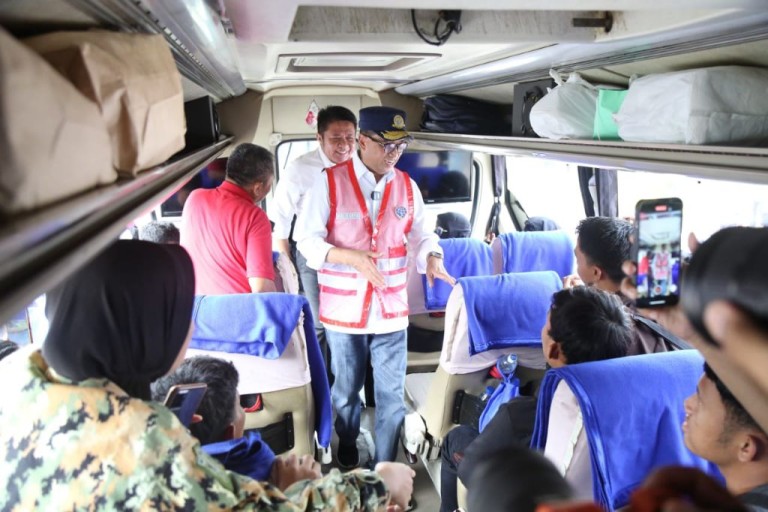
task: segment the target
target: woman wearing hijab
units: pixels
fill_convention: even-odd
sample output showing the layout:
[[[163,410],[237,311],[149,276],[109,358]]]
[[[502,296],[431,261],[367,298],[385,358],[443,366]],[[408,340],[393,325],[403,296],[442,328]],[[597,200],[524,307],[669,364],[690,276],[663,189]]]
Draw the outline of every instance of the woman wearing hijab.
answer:
[[[284,490],[228,471],[202,451],[199,444],[166,407],[150,401],[150,382],[173,370],[183,358],[191,334],[194,276],[191,260],[182,247],[134,241],[118,241],[48,296],[50,330],[42,350],[22,349],[0,363],[5,388],[0,397],[0,481],[0,510],[65,509],[69,510],[102,509],[234,509],[283,511],[341,509],[382,509],[390,499],[384,483],[391,484],[393,493],[402,487],[402,469],[389,467],[373,472],[351,472],[344,475],[335,470],[323,479],[298,481]]]

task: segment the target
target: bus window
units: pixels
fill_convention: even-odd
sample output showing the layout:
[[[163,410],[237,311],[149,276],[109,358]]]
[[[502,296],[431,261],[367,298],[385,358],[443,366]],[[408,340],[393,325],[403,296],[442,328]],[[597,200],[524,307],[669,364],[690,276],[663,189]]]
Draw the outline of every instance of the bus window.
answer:
[[[704,240],[723,227],[738,225],[745,226],[761,226],[768,225],[768,185],[762,185],[691,177],[681,175],[663,174],[633,171],[619,171],[618,178],[619,213],[621,217],[633,218],[635,206],[638,200],[667,197],[679,197],[683,202],[683,250],[687,249],[686,238],[688,233],[694,232],[700,240]]]
[[[297,158],[305,154],[318,148],[318,143],[316,139],[302,139],[300,140],[291,140],[280,143],[276,149],[277,169],[277,177],[279,181],[282,170],[286,168],[288,164]]]
[[[575,231],[579,221],[586,217],[580,190],[577,165],[528,157],[508,156],[506,161],[507,169],[507,185],[510,191],[518,200],[529,217],[541,216],[550,218],[575,239]]]

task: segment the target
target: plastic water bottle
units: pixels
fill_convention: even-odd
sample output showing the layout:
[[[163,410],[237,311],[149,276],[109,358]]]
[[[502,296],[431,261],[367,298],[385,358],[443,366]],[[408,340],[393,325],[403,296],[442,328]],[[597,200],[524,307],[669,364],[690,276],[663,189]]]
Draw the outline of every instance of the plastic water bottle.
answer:
[[[497,362],[497,367],[499,371],[503,376],[508,377],[514,374],[518,365],[518,358],[516,354],[512,353],[500,357]]]

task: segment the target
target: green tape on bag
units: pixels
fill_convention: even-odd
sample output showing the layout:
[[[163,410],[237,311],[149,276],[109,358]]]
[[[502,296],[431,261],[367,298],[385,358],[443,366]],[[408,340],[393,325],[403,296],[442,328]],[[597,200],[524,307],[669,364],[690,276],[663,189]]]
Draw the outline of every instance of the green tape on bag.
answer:
[[[594,124],[593,139],[600,140],[621,140],[618,134],[618,127],[614,121],[613,116],[620,108],[628,91],[624,90],[599,89]]]

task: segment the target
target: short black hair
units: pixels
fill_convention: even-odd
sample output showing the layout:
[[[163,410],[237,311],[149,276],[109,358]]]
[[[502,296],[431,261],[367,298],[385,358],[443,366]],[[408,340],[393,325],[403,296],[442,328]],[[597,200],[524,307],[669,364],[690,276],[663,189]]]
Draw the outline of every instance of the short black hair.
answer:
[[[715,384],[726,410],[726,432],[734,426],[742,428],[753,429],[765,434],[765,431],[761,428],[750,414],[746,410],[739,400],[737,399],[716,374],[709,365],[705,361],[704,366],[705,376]]]
[[[354,113],[350,110],[342,106],[332,105],[324,108],[319,111],[317,119],[317,132],[322,135],[328,128],[331,123],[338,122],[351,122],[357,129],[357,119]]]
[[[165,399],[171,387],[178,384],[199,383],[204,383],[208,386],[197,412],[204,418],[202,422],[192,424],[189,428],[192,434],[203,444],[208,444],[221,441],[226,429],[235,420],[235,407],[239,402],[239,396],[237,388],[239,380],[238,372],[232,363],[224,360],[207,356],[198,356],[186,360],[174,372],[155,381],[151,386],[153,400],[161,402]]]
[[[272,153],[268,150],[260,146],[249,143],[243,143],[238,145],[229,157],[227,161],[226,170],[226,177],[238,185],[242,187],[250,186],[258,182],[265,183],[270,177],[274,175],[274,159]]]
[[[607,217],[588,217],[580,222],[577,228],[578,240],[578,246],[591,263],[603,270],[614,283],[619,284],[624,277],[622,266],[623,262],[631,258],[631,243],[629,238],[633,228],[631,223],[625,220]]]
[[[630,317],[617,295],[592,287],[578,286],[557,292],[553,295],[550,313],[550,325],[549,336],[559,344],[568,364],[572,364],[609,359],[626,356],[634,335],[634,331]]]
[[[172,223],[168,222],[152,221],[141,228],[139,232],[139,239],[157,243],[176,244],[180,243],[180,233],[178,228]]]
[[[571,499],[574,492],[555,465],[540,453],[525,447],[509,446],[491,454],[480,462],[472,473],[468,487],[468,509],[486,512],[534,512],[540,504],[550,501],[559,501]]]
[[[0,340],[0,360],[1,360],[8,356],[17,350],[18,350],[19,346],[15,342],[8,340],[2,339],[4,340]]]

